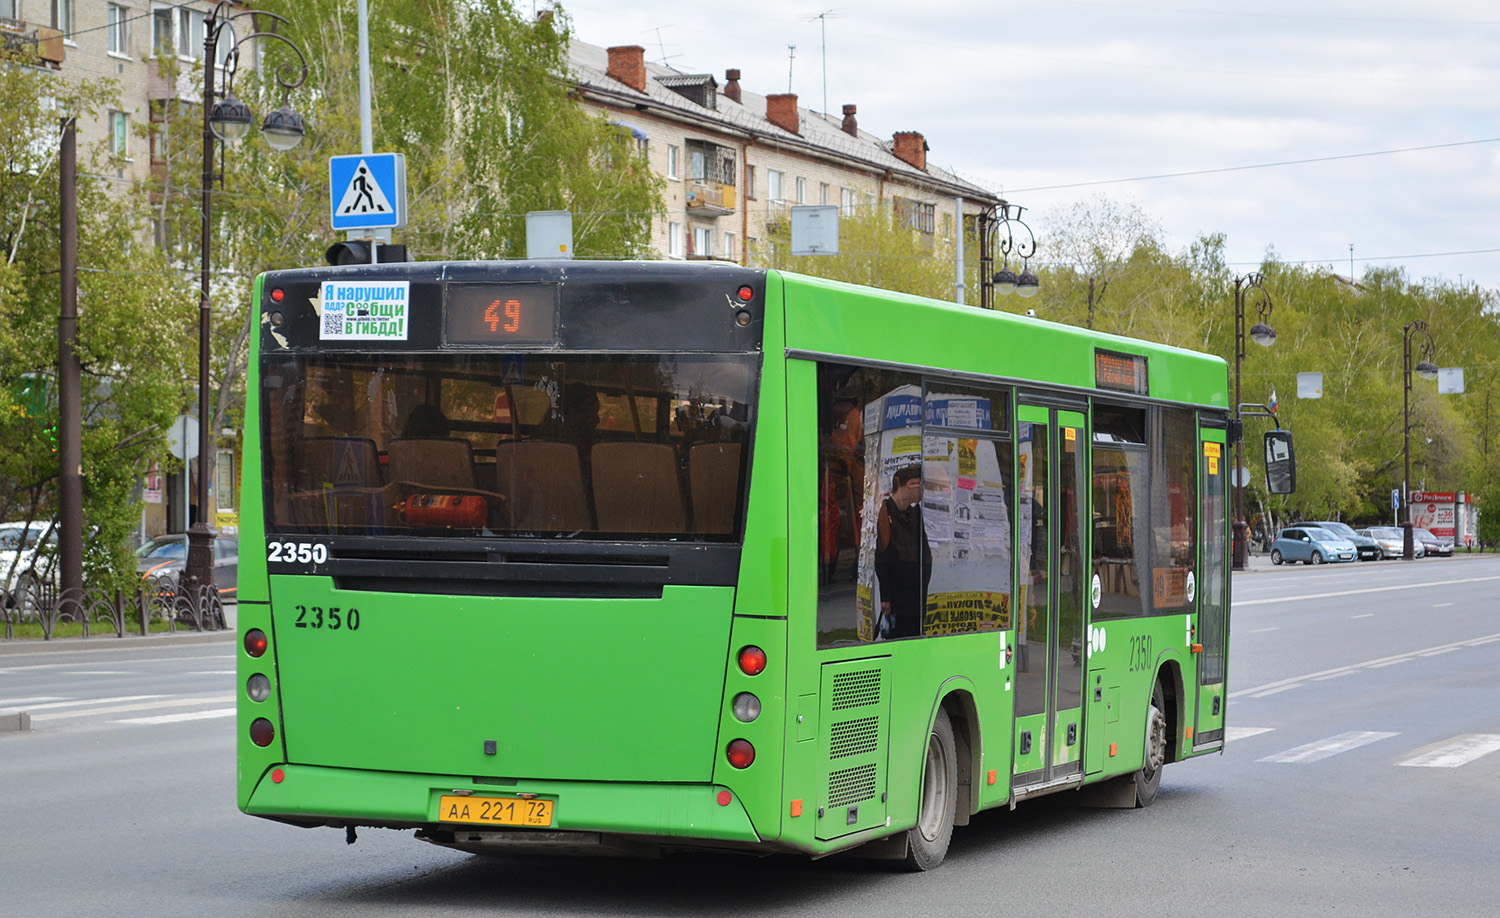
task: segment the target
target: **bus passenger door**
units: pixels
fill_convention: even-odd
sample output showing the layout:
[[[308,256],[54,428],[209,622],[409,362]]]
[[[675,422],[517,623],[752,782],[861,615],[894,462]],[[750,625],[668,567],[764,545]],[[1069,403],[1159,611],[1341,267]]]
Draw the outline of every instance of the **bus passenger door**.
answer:
[[[1083,555],[1080,521],[1088,493],[1085,487],[1086,431],[1083,413],[1024,404],[1018,406],[1018,523],[1017,544],[1020,614],[1016,623],[1014,786],[1020,788],[1066,780],[1082,771],[1083,630],[1084,626],[1083,582],[1086,565]]]
[[[1199,448],[1201,504],[1199,550],[1198,629],[1195,643],[1202,649],[1196,656],[1198,667],[1198,694],[1193,741],[1195,749],[1222,744],[1225,715],[1229,616],[1229,567],[1227,560],[1229,541],[1227,460],[1229,456],[1224,430],[1200,426]]]

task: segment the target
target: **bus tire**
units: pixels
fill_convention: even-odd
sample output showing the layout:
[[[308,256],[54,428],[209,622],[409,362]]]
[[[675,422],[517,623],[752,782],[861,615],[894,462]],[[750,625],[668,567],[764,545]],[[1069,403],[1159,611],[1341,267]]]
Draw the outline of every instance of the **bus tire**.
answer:
[[[1134,776],[1136,791],[1136,807],[1146,807],[1153,803],[1159,790],[1166,755],[1167,733],[1167,723],[1164,693],[1159,681],[1154,687],[1145,725],[1145,756],[1142,768]]]
[[[905,865],[909,870],[922,871],[936,868],[945,858],[953,832],[958,794],[956,746],[951,721],[945,709],[939,708],[926,745],[918,824],[907,831],[908,841]]]

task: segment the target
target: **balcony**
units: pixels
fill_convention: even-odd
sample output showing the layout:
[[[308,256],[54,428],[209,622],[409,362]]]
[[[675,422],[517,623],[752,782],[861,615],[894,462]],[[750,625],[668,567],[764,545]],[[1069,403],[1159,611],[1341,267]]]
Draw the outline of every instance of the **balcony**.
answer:
[[[689,212],[704,215],[721,216],[735,212],[736,190],[733,185],[705,179],[694,179],[687,182],[686,195],[686,207]]]
[[[47,27],[34,25],[14,19],[0,18],[0,45],[5,51],[35,58],[57,70],[63,62],[65,52],[62,32]]]

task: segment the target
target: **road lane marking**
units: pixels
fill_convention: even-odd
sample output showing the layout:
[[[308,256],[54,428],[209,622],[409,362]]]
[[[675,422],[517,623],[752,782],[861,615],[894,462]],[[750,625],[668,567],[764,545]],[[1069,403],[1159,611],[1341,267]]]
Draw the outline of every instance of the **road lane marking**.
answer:
[[[1251,727],[1227,727],[1225,730],[1225,738],[1226,742],[1231,742],[1248,738],[1265,733],[1272,732],[1275,728]]]
[[[1500,735],[1490,734],[1463,734],[1448,741],[1430,747],[1427,751],[1397,763],[1399,766],[1456,768],[1482,757],[1500,750]]]
[[[1419,656],[1428,656],[1454,649],[1479,646],[1500,641],[1500,633],[1411,651],[1405,653],[1345,666],[1337,667],[1292,677],[1263,685],[1231,692],[1229,697],[1261,697],[1321,677],[1343,672],[1364,669],[1375,669],[1408,661]]]
[[[1234,600],[1232,606],[1236,608],[1247,606],[1291,602],[1411,589],[1425,589],[1435,587],[1443,587],[1467,583],[1487,582],[1500,580],[1500,575],[1489,577],[1465,578],[1460,579],[1345,590],[1269,599],[1245,600]]]
[[[25,706],[29,705],[66,700],[66,696],[33,696],[11,699],[0,699],[0,713],[9,713],[21,710],[25,710]]]
[[[1360,619],[1372,617],[1376,614],[1373,613],[1365,613],[1363,614],[1351,616],[1351,619]]]
[[[1445,603],[1438,603],[1433,606],[1433,608],[1441,608],[1450,607],[1455,604],[1451,602],[1447,602]]]
[[[108,714],[123,713],[172,707],[181,707],[195,705],[228,703],[235,700],[235,694],[208,696],[193,696],[169,698],[158,701],[43,714],[39,716],[33,715],[32,722],[39,722],[70,718]]]
[[[1260,762],[1301,764],[1316,762],[1370,743],[1399,735],[1398,733],[1369,731],[1351,731],[1259,759]]]
[[[215,675],[236,675],[236,670],[219,670],[217,671],[196,671],[187,673],[186,675],[194,676]]]
[[[115,720],[109,722],[116,724],[147,725],[154,725],[228,717],[236,714],[236,708],[224,708],[211,710]]]
[[[1266,628],[1256,629],[1245,632],[1247,634],[1253,634],[1270,632],[1278,630],[1280,629],[1277,627],[1268,627]]]
[[[14,707],[0,708],[0,714],[7,714],[22,711],[33,713],[37,711],[50,711],[63,708],[76,707],[84,705],[111,704],[161,698],[166,696],[157,694],[151,695],[121,696],[106,698],[79,699],[21,707]]]

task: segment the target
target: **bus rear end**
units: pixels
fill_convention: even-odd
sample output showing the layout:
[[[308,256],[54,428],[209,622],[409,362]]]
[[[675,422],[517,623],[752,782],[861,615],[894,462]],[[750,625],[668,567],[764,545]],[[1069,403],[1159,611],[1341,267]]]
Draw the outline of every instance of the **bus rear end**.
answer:
[[[777,794],[756,784],[746,756],[779,756],[786,602],[769,588],[777,546],[785,559],[784,387],[778,361],[762,371],[768,333],[766,275],[730,266],[559,264],[374,265],[271,273],[256,284],[261,323],[247,402],[246,495],[242,532],[238,805],[248,813],[301,825],[411,827],[425,840],[472,850],[757,844],[776,834]]]

